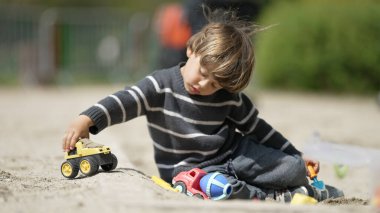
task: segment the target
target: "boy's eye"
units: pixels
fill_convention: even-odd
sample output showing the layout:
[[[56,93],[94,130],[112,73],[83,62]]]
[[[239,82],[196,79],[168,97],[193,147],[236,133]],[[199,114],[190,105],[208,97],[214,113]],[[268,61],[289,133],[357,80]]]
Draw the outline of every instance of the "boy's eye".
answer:
[[[208,73],[202,70],[200,70],[200,73],[202,77],[208,77]]]

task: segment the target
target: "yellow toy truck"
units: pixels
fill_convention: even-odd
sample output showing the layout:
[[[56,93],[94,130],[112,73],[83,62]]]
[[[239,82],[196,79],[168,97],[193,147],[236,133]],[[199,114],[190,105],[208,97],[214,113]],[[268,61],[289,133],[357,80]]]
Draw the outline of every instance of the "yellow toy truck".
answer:
[[[80,170],[82,174],[86,176],[90,176],[95,174],[98,170],[99,166],[105,171],[109,171],[113,170],[117,167],[118,161],[115,155],[111,153],[110,147],[95,143],[88,139],[81,139],[75,144],[75,148],[65,153],[65,157],[66,161],[62,163],[61,168],[61,172],[64,177],[69,178],[75,178]]]

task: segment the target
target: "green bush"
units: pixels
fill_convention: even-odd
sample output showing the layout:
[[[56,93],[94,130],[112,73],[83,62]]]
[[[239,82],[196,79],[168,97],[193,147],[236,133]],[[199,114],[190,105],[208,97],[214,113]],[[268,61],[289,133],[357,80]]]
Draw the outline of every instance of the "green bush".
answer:
[[[295,1],[271,5],[263,14],[260,24],[266,25],[279,24],[258,34],[256,38],[256,70],[259,81],[262,85],[273,88],[298,89],[317,91],[368,93],[380,90],[380,4],[373,1],[338,1]]]

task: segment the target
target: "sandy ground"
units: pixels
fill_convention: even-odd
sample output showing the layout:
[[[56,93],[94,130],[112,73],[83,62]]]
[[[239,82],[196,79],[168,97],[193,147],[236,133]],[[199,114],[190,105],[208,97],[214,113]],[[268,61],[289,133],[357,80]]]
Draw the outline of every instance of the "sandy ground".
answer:
[[[92,177],[80,177],[74,180],[67,180],[60,174],[60,165],[64,161],[61,149],[61,138],[68,123],[80,112],[103,97],[122,87],[107,87],[26,89],[8,88],[0,88],[0,144],[0,208],[1,212],[39,212],[46,211],[65,212],[74,211],[89,212],[96,211],[119,212],[245,212],[259,211],[264,212],[319,212],[323,211],[336,212],[371,212],[374,208],[369,204],[374,176],[367,165],[351,167],[343,180],[336,177],[332,162],[321,162],[322,168],[319,177],[324,182],[342,189],[346,193],[346,198],[312,206],[296,206],[283,204],[248,201],[202,201],[162,189],[150,180],[150,175],[158,175],[154,166],[151,141],[148,136],[144,118],[139,118],[127,123],[107,129],[99,135],[92,137],[94,141],[111,146],[119,161],[118,167],[115,171],[107,173],[101,171]],[[304,149],[313,132],[318,131],[324,139],[341,144],[347,144],[369,148],[380,149],[380,124],[380,109],[373,97],[360,97],[263,92],[254,95],[262,116],[296,145],[300,150]]]

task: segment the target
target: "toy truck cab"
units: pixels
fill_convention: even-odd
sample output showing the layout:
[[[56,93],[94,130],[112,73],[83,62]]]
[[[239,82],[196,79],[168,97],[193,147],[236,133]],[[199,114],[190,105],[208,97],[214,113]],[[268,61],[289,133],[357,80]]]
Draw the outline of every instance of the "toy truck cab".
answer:
[[[173,188],[178,190],[180,192],[185,194],[189,196],[193,196],[197,197],[201,199],[209,199],[207,195],[201,190],[200,186],[200,182],[201,178],[207,174],[206,172],[198,168],[195,168],[188,171],[181,172],[176,176],[172,179]]]
[[[75,144],[75,148],[65,153],[65,157],[66,161],[62,163],[61,168],[61,172],[64,177],[68,178],[72,178],[76,177],[79,171],[79,169],[83,175],[90,176],[97,172],[100,166],[105,171],[110,171],[116,168],[118,162],[116,156],[111,153],[110,147],[97,144],[93,142],[88,139],[81,139]]]

